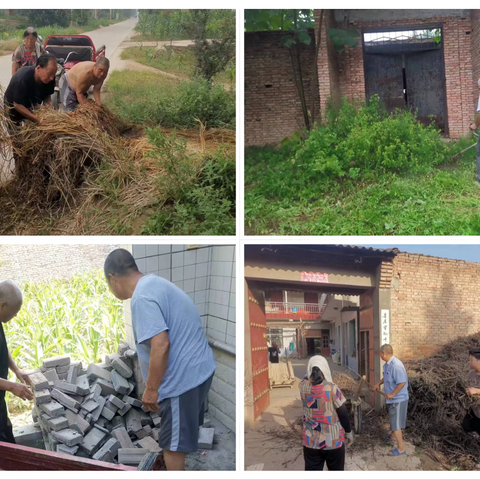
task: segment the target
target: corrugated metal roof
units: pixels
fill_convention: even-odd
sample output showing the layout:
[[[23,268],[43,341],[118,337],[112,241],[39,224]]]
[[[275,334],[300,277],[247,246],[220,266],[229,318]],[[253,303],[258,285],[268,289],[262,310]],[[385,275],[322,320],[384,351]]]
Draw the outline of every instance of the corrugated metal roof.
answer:
[[[400,251],[397,247],[386,249],[378,249],[373,247],[369,247],[354,245],[342,245],[336,244],[335,246],[339,247],[350,248],[349,249],[365,251],[375,252],[382,253],[391,253],[395,254],[400,253]]]

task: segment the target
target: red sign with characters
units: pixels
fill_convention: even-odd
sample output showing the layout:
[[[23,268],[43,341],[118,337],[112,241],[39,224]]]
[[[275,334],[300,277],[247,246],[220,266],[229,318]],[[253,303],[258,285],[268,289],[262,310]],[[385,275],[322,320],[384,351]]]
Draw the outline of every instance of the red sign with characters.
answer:
[[[307,282],[320,283],[329,283],[328,277],[327,273],[305,272],[301,272],[301,281]]]

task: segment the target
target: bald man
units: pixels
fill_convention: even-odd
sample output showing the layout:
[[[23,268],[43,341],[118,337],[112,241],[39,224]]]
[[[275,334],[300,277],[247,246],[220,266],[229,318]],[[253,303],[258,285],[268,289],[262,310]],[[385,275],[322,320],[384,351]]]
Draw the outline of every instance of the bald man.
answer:
[[[102,86],[108,74],[110,63],[106,57],[99,57],[95,62],[87,61],[78,63],[62,76],[59,83],[61,100],[64,110],[71,111],[75,110],[78,106],[86,102],[88,97],[88,90],[93,86],[93,94],[96,103],[101,105],[100,94]]]
[[[12,426],[8,416],[7,408],[5,400],[5,394],[7,391],[24,400],[33,400],[33,394],[26,384],[31,384],[29,377],[19,369],[8,350],[2,323],[6,323],[13,319],[19,312],[23,302],[23,296],[21,290],[14,282],[8,281],[4,281],[0,283],[0,441],[11,443],[16,443],[13,434]],[[9,368],[14,372],[18,380],[23,383],[7,381]]]

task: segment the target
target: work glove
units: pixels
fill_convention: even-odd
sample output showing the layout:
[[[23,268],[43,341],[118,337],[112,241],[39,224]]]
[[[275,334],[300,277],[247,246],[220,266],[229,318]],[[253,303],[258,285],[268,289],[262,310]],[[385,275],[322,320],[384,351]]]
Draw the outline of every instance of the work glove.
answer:
[[[348,445],[350,445],[354,443],[354,436],[352,430],[351,432],[345,433],[345,436],[348,440]]]

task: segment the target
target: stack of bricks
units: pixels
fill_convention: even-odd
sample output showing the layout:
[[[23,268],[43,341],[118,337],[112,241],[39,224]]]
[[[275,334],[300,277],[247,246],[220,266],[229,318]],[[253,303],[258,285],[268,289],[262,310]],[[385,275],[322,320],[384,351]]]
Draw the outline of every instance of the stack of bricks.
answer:
[[[46,449],[50,451],[103,461],[128,465],[138,465],[147,453],[161,451],[158,442],[160,418],[156,413],[146,413],[142,408],[142,402],[132,395],[135,388],[133,370],[136,354],[127,344],[121,344],[117,354],[106,355],[105,363],[89,365],[85,370],[80,362],[72,362],[69,356],[63,356],[45,359],[41,368],[28,374],[34,386],[35,404],[32,411],[33,419],[41,428]]]

